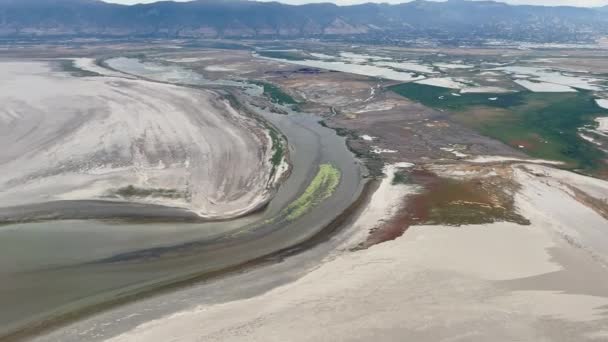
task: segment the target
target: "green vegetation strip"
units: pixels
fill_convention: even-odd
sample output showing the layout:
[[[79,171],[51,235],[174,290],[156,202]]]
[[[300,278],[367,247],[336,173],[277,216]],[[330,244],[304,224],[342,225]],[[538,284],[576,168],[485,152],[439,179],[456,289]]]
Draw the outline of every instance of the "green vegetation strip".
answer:
[[[593,144],[581,138],[578,133],[579,127],[596,125],[593,118],[608,115],[608,110],[602,108],[597,105],[591,92],[582,90],[575,93],[537,93],[526,91],[504,94],[464,94],[453,96],[454,90],[412,83],[390,87],[394,92],[430,107],[447,110],[453,113],[453,119],[478,131],[482,134],[499,140],[521,150],[534,157],[562,161],[566,163],[566,167],[593,173],[602,167],[603,153]]]
[[[271,158],[272,165],[276,168],[280,165],[283,159],[284,151],[284,146],[281,138],[278,132],[274,129],[270,128],[268,131],[271,137],[272,141],[273,154]]]
[[[286,208],[286,219],[291,221],[305,214],[324,200],[328,198],[332,195],[339,184],[341,176],[340,171],[331,164],[321,164],[319,167],[319,171],[305,191],[300,197]]]
[[[274,103],[282,105],[296,105],[299,103],[295,99],[288,94],[283,91],[277,86],[266,82],[257,81],[253,83],[259,86],[263,87],[263,91],[264,95],[270,99]]]

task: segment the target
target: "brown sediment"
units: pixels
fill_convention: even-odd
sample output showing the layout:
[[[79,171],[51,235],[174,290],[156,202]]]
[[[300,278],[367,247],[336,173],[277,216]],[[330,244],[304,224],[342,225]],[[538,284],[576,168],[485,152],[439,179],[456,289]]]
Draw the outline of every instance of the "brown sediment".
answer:
[[[604,180],[608,180],[608,160],[606,160],[598,169],[593,172],[593,176],[600,179]]]
[[[257,258],[252,260],[218,270],[204,273],[187,275],[181,278],[156,284],[144,289],[125,291],[118,296],[102,303],[95,304],[51,317],[43,321],[36,322],[4,335],[0,336],[0,342],[10,342],[25,341],[49,331],[66,325],[101,312],[106,311],[121,305],[170,292],[195,284],[219,279],[248,271],[255,267],[259,267],[282,261],[285,257],[293,256],[327,241],[337,234],[341,229],[352,223],[370,201],[379,184],[378,180],[366,180],[360,194],[350,206],[316,234],[304,241],[292,246]]]
[[[589,195],[583,191],[573,186],[565,184],[573,193],[575,199],[596,212],[597,213],[604,218],[608,220],[608,202]]]
[[[422,169],[414,169],[409,176],[412,183],[421,186],[422,192],[404,198],[400,211],[380,226],[370,231],[368,238],[355,249],[364,249],[374,245],[395,239],[403,235],[409,227],[417,225],[437,225],[458,226],[474,224],[484,224],[503,221],[526,225],[531,224],[528,220],[516,212],[514,201],[514,195],[517,186],[504,175],[459,180],[441,177],[430,171]],[[499,174],[503,170],[497,170]]]
[[[372,229],[367,239],[356,247],[354,250],[365,249],[377,244],[393,240],[403,235],[410,226],[418,224],[427,220],[429,215],[429,204],[425,193],[435,185],[436,175],[426,170],[420,169],[415,169],[410,174],[410,179],[414,183],[420,185],[425,189],[423,193],[413,195],[403,199],[398,212],[379,227]]]
[[[385,223],[378,227],[370,231],[370,234],[366,240],[355,248],[355,250],[366,249],[374,245],[394,240],[402,236],[410,226],[414,225],[415,221],[424,217],[427,213],[427,207],[421,204],[418,200],[417,196],[415,194],[414,198],[410,199],[403,209]]]

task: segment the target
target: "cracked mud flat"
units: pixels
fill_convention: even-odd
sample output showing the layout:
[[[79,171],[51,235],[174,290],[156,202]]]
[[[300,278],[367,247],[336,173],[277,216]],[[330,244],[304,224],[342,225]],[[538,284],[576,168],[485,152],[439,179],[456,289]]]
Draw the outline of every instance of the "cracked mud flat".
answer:
[[[76,78],[54,70],[51,62],[20,62],[2,61],[0,65],[0,76],[3,80],[0,91],[0,101],[4,104],[0,110],[0,143],[5,147],[0,155],[3,173],[0,189],[1,216],[4,220],[27,219],[27,214],[38,215],[56,213],[58,205],[45,207],[45,203],[66,200],[65,204],[77,205],[76,200],[96,200],[100,206],[105,201],[125,201],[154,204],[185,209],[205,218],[222,219],[243,215],[257,209],[268,201],[273,192],[272,168],[272,139],[258,122],[240,113],[216,92],[175,87],[171,85],[109,77]]]

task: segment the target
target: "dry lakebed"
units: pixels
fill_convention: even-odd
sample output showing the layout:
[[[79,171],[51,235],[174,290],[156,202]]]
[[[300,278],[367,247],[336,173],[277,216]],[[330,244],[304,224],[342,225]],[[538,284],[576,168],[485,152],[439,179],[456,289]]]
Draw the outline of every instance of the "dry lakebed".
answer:
[[[407,48],[304,41],[264,42],[242,40],[230,48],[164,42],[101,44],[88,48],[55,45],[3,50],[0,56],[0,166],[0,341],[370,341],[608,341],[608,98],[608,79],[603,72],[608,50],[482,48]]]

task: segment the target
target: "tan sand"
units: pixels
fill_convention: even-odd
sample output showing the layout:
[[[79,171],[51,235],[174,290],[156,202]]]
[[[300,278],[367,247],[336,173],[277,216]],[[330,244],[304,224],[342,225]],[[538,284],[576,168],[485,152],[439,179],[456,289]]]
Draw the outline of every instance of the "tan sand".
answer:
[[[566,219],[569,213],[583,222],[603,224],[603,228],[608,228],[608,222],[571,196],[568,190],[547,183],[545,177],[539,177],[528,171],[517,169],[515,175],[524,188],[515,200],[522,213],[532,221],[531,227],[507,223],[461,227],[418,226],[410,229],[399,239],[356,252],[344,253],[328,261],[298,280],[257,297],[223,304],[203,306],[144,324],[109,341],[444,341],[600,341],[607,336],[608,272],[598,256],[603,254],[595,245],[587,245],[584,235],[591,232]],[[381,210],[377,209],[366,211],[358,222],[368,226]],[[386,204],[386,213],[391,213],[391,199],[383,203],[380,199],[391,192],[381,188],[382,195],[374,195],[379,205]],[[577,241],[565,237],[563,228],[580,232]],[[590,179],[569,173],[578,183],[587,184]],[[534,165],[538,169],[551,173],[552,169]],[[559,171],[555,178],[556,183],[561,176]]]

